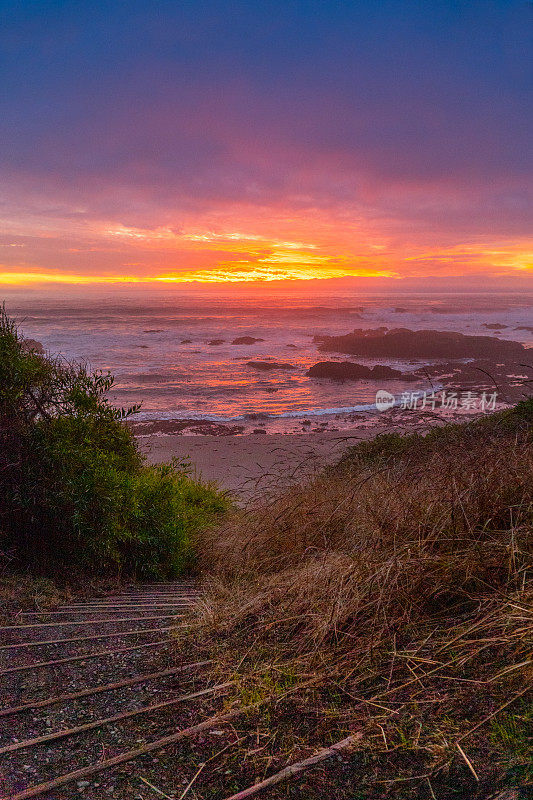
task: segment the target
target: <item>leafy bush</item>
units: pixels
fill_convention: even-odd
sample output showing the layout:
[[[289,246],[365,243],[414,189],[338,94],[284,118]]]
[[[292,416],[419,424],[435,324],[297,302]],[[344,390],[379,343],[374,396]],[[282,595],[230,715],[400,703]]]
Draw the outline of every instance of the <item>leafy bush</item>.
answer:
[[[193,479],[182,464],[176,463],[159,467],[144,466],[132,434],[123,420],[137,409],[116,409],[106,397],[114,382],[109,374],[88,371],[82,364],[68,364],[41,353],[20,335],[3,308],[0,312],[0,551],[18,565],[45,572],[76,566],[91,569],[120,571],[136,576],[172,576],[192,564],[192,536],[225,508],[225,501],[214,488]]]

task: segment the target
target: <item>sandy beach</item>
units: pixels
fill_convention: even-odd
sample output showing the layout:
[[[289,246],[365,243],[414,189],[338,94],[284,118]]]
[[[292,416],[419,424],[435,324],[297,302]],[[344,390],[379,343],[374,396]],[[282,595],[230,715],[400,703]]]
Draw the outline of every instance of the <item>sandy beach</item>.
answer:
[[[355,435],[361,439],[364,433],[338,432],[286,435],[280,434],[264,435],[252,433],[244,436],[229,436],[206,435],[195,436],[155,434],[140,438],[141,447],[150,463],[160,463],[176,458],[190,461],[196,473],[209,481],[213,481],[233,493],[252,493],[257,489],[266,489],[276,484],[288,482],[297,475],[308,474],[325,465],[335,461],[346,447],[358,439],[346,438]],[[366,438],[376,433],[368,431]]]
[[[288,434],[257,434],[237,435],[227,434],[185,435],[181,433],[165,433],[165,423],[161,423],[161,431],[138,436],[140,447],[149,462],[154,464],[167,462],[175,458],[188,461],[196,474],[237,495],[248,496],[284,485],[301,478],[339,460],[344,450],[362,440],[368,440],[382,433],[399,432],[403,433],[427,431],[431,427],[460,419],[465,420],[469,414],[406,413],[396,410],[382,415],[379,419],[367,419],[350,429]]]
[[[346,448],[384,433],[426,433],[430,428],[456,422],[465,422],[481,415],[468,409],[406,410],[397,407],[378,414],[367,414],[352,418],[351,425],[338,428],[340,416],[333,419],[331,429],[286,433],[235,432],[231,426],[209,423],[189,423],[182,421],[158,421],[132,424],[139,446],[149,463],[156,464],[170,461],[175,458],[188,461],[194,472],[205,480],[215,482],[222,488],[236,495],[247,497],[280,487],[309,475],[338,460]],[[500,410],[508,406],[498,402],[493,410]]]

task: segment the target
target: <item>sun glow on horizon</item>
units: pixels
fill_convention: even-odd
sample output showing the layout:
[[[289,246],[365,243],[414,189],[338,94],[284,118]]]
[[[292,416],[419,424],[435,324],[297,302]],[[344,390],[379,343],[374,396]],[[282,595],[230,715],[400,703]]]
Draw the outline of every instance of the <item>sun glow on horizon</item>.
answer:
[[[32,233],[31,247],[41,246],[48,262],[40,268],[36,259],[0,262],[0,286],[24,286],[38,284],[94,285],[103,284],[220,284],[290,282],[355,278],[400,280],[404,278],[453,277],[486,272],[496,277],[533,273],[533,255],[530,241],[525,239],[510,241],[484,241],[428,246],[427,241],[402,243],[359,223],[351,227],[333,215],[321,214],[297,217],[280,213],[268,219],[265,214],[247,216],[236,212],[219,219],[191,220],[179,229],[167,225],[151,228],[102,225],[89,226],[77,232],[78,240],[67,239],[63,230]],[[25,254],[29,243],[15,238],[7,246]],[[60,255],[60,263],[56,266],[49,257],[50,241]]]
[[[69,274],[60,272],[4,272],[0,271],[0,285],[19,286],[42,283],[54,283],[78,285],[89,285],[103,283],[113,284],[120,283],[136,283],[143,282],[143,279],[135,276],[125,275],[118,275],[114,276],[104,275],[103,276],[93,275]]]
[[[19,286],[43,283],[53,283],[79,285],[116,284],[131,283],[139,284],[160,283],[238,283],[311,280],[322,280],[354,277],[399,277],[388,271],[369,270],[349,271],[345,269],[335,268],[298,267],[281,269],[257,268],[245,268],[232,265],[224,268],[177,272],[153,276],[113,275],[92,276],[60,273],[28,272],[0,272],[0,285]]]
[[[211,283],[261,282],[311,280],[320,280],[353,277],[398,277],[390,272],[373,270],[363,271],[349,271],[340,268],[294,267],[274,269],[264,268],[259,266],[254,269],[241,269],[233,267],[201,271],[177,273],[159,276],[153,279],[158,282],[188,282]]]

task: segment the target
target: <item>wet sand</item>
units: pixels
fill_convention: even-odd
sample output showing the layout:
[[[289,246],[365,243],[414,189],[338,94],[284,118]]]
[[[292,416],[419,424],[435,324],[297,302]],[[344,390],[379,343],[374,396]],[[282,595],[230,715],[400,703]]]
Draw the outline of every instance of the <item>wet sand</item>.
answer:
[[[350,428],[287,434],[277,433],[251,433],[236,436],[223,426],[215,426],[210,433],[202,435],[187,435],[186,431],[177,433],[173,422],[160,422],[147,429],[141,424],[136,431],[139,444],[149,463],[157,464],[170,461],[174,458],[189,461],[194,472],[205,480],[215,482],[222,488],[235,494],[248,497],[282,486],[311,474],[339,460],[344,450],[362,440],[368,440],[382,433],[399,433],[426,432],[432,427],[450,422],[467,421],[480,415],[475,413],[442,411],[438,412],[406,411],[394,409],[375,416],[358,419]]]
[[[374,422],[363,422],[353,429],[290,434],[265,434],[251,433],[247,435],[186,435],[178,433],[156,433],[139,436],[138,441],[149,462],[155,464],[169,461],[174,458],[190,461],[195,473],[208,481],[214,481],[222,488],[236,494],[251,495],[269,490],[314,473],[328,464],[338,461],[344,450],[362,440],[370,439],[381,433],[425,431],[433,424],[443,424],[445,420],[441,415],[430,418],[426,415],[412,415],[410,419],[403,415],[388,416],[381,424]]]
[[[238,493],[248,493],[273,486],[277,483],[288,483],[293,476],[311,473],[321,467],[338,459],[343,450],[359,439],[347,439],[356,432],[327,432],[289,435],[279,434],[251,434],[243,436],[202,435],[198,436],[174,435],[149,435],[140,439],[141,447],[151,463],[161,463],[175,458],[189,460],[198,474],[208,481],[214,481],[224,489]],[[376,434],[374,429],[366,438]],[[357,434],[358,438],[362,437],[362,432]]]

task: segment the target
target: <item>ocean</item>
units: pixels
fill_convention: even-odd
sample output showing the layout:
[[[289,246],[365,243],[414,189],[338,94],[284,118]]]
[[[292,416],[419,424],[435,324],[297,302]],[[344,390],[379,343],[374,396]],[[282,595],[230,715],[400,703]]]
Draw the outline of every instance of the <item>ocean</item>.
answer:
[[[205,293],[173,287],[169,289],[115,289],[104,292],[71,292],[60,288],[44,293],[14,291],[5,298],[7,312],[15,317],[25,335],[41,342],[47,350],[68,360],[85,361],[93,368],[112,372],[116,380],[111,399],[121,406],[142,405],[137,420],[173,420],[194,419],[261,427],[272,432],[295,432],[312,421],[315,426],[334,419],[341,428],[353,416],[372,412],[377,390],[384,388],[397,396],[407,387],[400,381],[363,381],[340,383],[310,378],[305,373],[310,366],[322,360],[351,360],[366,364],[386,364],[407,372],[428,362],[417,360],[367,359],[320,353],[313,337],[348,333],[356,328],[399,328],[451,330],[469,334],[499,336],[533,346],[533,297],[521,295],[369,295],[322,291],[319,295],[299,296],[294,291],[272,292],[266,285],[262,291],[238,295]],[[284,369],[261,370],[247,364],[251,361],[291,365]],[[255,337],[254,344],[233,344],[240,337]],[[409,385],[409,391],[426,388],[423,382]],[[498,331],[486,326],[501,325]]]

